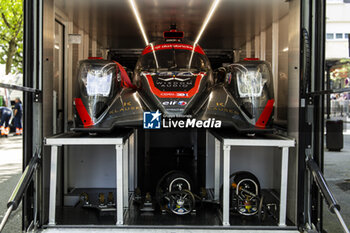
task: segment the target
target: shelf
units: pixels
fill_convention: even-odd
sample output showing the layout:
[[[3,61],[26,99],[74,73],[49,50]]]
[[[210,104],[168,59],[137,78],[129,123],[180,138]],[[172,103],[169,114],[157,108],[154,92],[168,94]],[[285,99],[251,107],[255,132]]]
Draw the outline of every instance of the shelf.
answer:
[[[211,133],[215,138],[215,196],[218,196],[220,184],[220,171],[223,170],[223,217],[223,226],[230,226],[229,201],[230,203],[229,196],[230,184],[229,182],[231,173],[230,169],[231,159],[231,147],[242,146],[247,148],[252,147],[272,147],[281,148],[281,156],[282,158],[281,165],[280,204],[279,222],[278,227],[285,227],[287,219],[286,215],[287,213],[287,197],[288,175],[289,147],[295,147],[295,140],[283,136],[272,134],[267,134],[250,136],[244,135],[232,135],[232,132],[226,130],[218,131],[211,131]],[[221,170],[221,154],[221,148],[223,151],[223,167]]]
[[[47,146],[51,146],[50,182],[49,205],[49,225],[54,226],[57,224],[56,215],[56,201],[57,181],[58,159],[58,147],[61,146],[90,145],[115,145],[116,165],[116,185],[117,189],[116,196],[117,196],[116,200],[117,218],[116,222],[119,226],[123,224],[123,208],[128,206],[128,191],[129,193],[128,176],[128,163],[130,159],[134,157],[134,150],[129,148],[129,140],[133,134],[133,130],[127,129],[125,130],[120,130],[110,134],[106,135],[103,134],[91,135],[83,133],[68,133],[56,135],[45,139],[43,143]],[[133,169],[132,165],[130,169]]]

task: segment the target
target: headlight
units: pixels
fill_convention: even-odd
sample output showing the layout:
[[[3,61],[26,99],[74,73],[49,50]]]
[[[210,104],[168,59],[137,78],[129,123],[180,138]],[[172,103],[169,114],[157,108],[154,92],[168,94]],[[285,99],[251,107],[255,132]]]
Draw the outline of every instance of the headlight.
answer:
[[[112,73],[96,72],[98,71],[92,70],[88,72],[87,77],[87,82],[86,86],[87,90],[87,94],[90,96],[95,96],[100,95],[104,97],[110,96],[109,95],[111,91],[112,77]]]
[[[263,87],[266,81],[262,79],[262,74],[258,71],[247,71],[245,72],[239,72],[235,75],[237,75],[237,83],[239,95],[241,98],[254,97],[259,97],[262,95]]]
[[[114,99],[116,95],[117,91],[117,82],[118,84],[117,75],[117,68],[115,63],[110,61],[102,60],[85,60],[80,62],[79,73],[78,80],[80,93],[79,91],[78,97],[82,99],[83,104],[94,123],[96,123],[98,118],[106,111]]]
[[[81,63],[79,75],[79,79],[81,82],[82,86],[86,91],[87,96],[104,97],[109,97],[112,92],[113,92],[113,88],[112,84],[114,83],[114,79],[116,74],[116,65],[113,63],[101,60],[96,61],[94,60],[88,60],[86,61],[82,61]]]

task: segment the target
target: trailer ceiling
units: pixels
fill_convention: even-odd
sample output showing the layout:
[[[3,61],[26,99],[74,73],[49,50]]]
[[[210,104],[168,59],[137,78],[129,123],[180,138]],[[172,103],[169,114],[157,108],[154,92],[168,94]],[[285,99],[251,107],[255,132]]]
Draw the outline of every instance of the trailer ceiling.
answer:
[[[130,48],[144,48],[145,44],[128,0],[59,0],[55,0],[55,7],[65,14],[77,26],[81,29],[89,33],[91,38],[96,39],[103,47],[111,49]],[[203,48],[210,49],[226,49],[239,48],[261,31],[272,24],[273,18],[277,19],[282,17],[288,13],[289,5],[287,1],[283,0],[266,1],[258,0],[243,1],[235,0],[221,0],[218,7],[207,28],[199,41]],[[135,0],[143,22],[147,36],[151,42],[162,37],[162,32],[169,29],[170,24],[176,23],[179,30],[185,31],[185,37],[190,40],[194,40],[213,2],[212,0]],[[274,9],[277,14],[272,14]]]

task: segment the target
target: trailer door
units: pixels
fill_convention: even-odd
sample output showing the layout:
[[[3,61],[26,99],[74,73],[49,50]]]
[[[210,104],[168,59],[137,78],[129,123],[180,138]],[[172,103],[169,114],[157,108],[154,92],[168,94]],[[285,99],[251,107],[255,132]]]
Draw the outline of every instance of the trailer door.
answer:
[[[299,145],[299,167],[300,171],[299,176],[299,186],[300,184],[298,207],[298,214],[299,226],[303,226],[304,230],[310,231],[323,232],[323,211],[329,211],[337,217],[340,225],[344,232],[349,232],[340,213],[340,206],[335,199],[323,175],[324,161],[324,145],[325,101],[331,93],[342,93],[350,90],[333,90],[329,88],[329,85],[325,85],[325,73],[326,69],[325,56],[325,43],[326,1],[311,0],[309,1],[302,1],[301,43],[300,96],[300,109],[299,113],[300,123],[299,128],[300,132]],[[323,208],[323,203],[326,203],[326,208]]]

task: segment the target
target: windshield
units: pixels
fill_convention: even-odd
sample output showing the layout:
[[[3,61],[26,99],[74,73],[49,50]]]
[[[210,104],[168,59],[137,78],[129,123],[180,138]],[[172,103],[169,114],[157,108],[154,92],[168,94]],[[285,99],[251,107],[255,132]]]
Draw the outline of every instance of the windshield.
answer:
[[[171,48],[173,49],[167,49],[163,50],[153,51],[143,55],[139,60],[136,69],[144,71],[150,71],[154,72],[165,71],[208,71],[210,68],[208,60],[206,56],[191,50],[179,49]]]

